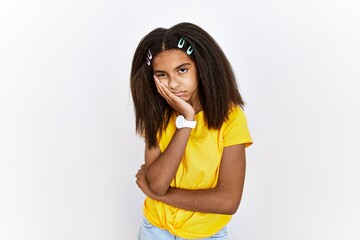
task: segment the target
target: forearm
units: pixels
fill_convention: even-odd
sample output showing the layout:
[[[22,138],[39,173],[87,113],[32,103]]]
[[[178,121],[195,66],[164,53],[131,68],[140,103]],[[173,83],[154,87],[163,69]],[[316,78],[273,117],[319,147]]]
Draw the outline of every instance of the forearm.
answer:
[[[162,195],[166,193],[169,187],[171,182],[175,175],[184,154],[185,149],[191,132],[191,128],[183,128],[176,131],[171,141],[163,153],[154,161],[149,165],[147,165],[146,176],[151,190],[158,195]]]
[[[219,188],[220,187],[209,189],[193,190],[189,190],[174,188],[170,187],[165,195],[161,196],[155,195],[154,198],[167,204],[180,208],[192,211],[210,213],[227,214],[231,215],[236,212],[240,203],[242,192],[233,193],[225,189]]]

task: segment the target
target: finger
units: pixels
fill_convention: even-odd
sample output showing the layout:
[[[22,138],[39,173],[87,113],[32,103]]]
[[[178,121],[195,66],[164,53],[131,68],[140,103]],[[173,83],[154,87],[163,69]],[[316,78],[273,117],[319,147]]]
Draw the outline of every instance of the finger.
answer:
[[[144,169],[139,169],[136,175],[141,176],[139,175],[144,175],[145,171]]]
[[[160,82],[159,86],[160,86],[162,94],[166,99],[171,100],[176,100],[180,99],[180,98],[172,93],[164,84]]]
[[[159,78],[155,75],[153,75],[154,80],[156,84],[159,84],[160,82]]]
[[[169,102],[173,97],[177,97],[154,75],[153,75],[156,85],[158,92]]]
[[[164,94],[164,90],[162,89],[166,86],[162,83],[161,83],[159,79],[154,75],[153,75],[155,82],[156,87],[161,96],[163,96],[166,100],[166,96]]]
[[[159,93],[161,94],[161,90],[162,92],[160,85],[160,80],[154,75],[153,74],[155,85]]]
[[[166,92],[167,88],[166,87],[163,83],[159,83],[159,92],[162,96],[163,97],[164,97],[167,102],[171,101],[171,98],[170,98],[168,93]]]

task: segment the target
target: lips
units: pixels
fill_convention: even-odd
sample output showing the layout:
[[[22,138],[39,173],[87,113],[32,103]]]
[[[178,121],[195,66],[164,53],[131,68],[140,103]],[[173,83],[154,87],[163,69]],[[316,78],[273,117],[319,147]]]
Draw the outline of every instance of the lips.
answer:
[[[180,91],[176,92],[172,92],[173,94],[179,97],[181,97],[185,95],[186,93],[186,91]]]

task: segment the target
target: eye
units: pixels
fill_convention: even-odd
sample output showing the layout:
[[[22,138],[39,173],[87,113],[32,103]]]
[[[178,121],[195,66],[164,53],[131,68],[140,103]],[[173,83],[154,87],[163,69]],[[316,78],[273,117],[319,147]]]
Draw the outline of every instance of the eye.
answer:
[[[185,73],[189,70],[185,68],[184,68],[180,68],[179,71],[181,73]]]
[[[156,77],[161,78],[163,78],[167,76],[165,73],[156,73],[156,75],[155,73]]]

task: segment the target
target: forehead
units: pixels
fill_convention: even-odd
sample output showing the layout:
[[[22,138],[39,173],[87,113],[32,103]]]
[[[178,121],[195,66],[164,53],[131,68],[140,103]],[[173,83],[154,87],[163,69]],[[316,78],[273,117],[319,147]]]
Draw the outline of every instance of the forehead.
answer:
[[[173,50],[169,50],[165,51],[159,53],[154,57],[153,64],[154,69],[161,68],[175,68],[180,65],[186,63],[195,64],[193,60],[184,52],[180,50],[174,49]]]

